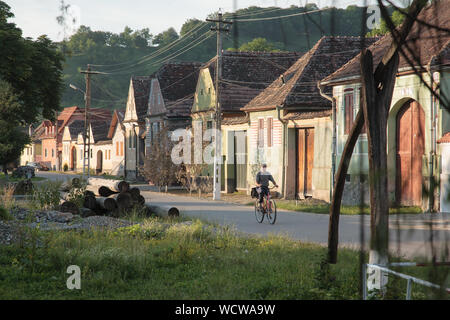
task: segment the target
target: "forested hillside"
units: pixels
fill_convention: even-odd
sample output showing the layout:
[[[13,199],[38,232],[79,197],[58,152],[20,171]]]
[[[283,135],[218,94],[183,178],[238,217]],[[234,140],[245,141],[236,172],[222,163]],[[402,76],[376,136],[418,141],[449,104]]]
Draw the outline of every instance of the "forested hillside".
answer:
[[[210,29],[211,24],[195,19],[188,19],[179,32],[171,28],[155,36],[146,28],[134,31],[127,27],[120,35],[107,32],[94,31],[85,26],[80,27],[79,31],[70,38],[64,46],[65,50],[68,54],[64,71],[65,89],[62,101],[62,106],[83,105],[83,98],[82,94],[69,88],[70,83],[84,89],[84,77],[78,72],[89,64],[93,64],[93,69],[107,74],[94,76],[92,84],[92,107],[125,108],[130,75],[150,75],[166,61],[196,61],[205,62],[216,54],[216,36]],[[225,18],[234,22],[228,35],[224,36],[223,49],[238,48],[256,38],[265,38],[274,49],[285,51],[308,51],[322,35],[346,35],[359,36],[362,31],[364,7],[350,6],[345,9],[330,8],[320,11],[315,4],[309,4],[305,7],[292,6],[288,9],[251,7],[239,10],[234,14],[224,13]],[[300,13],[307,11],[317,11],[304,15],[282,17]],[[281,17],[277,19],[266,19],[271,17]],[[216,16],[212,12],[211,17]]]

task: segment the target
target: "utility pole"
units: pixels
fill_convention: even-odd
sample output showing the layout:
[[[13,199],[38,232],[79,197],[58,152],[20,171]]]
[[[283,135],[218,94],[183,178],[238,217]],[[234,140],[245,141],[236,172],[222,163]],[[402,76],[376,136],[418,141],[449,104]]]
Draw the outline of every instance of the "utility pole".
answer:
[[[90,66],[88,63],[87,70],[82,71],[79,73],[85,74],[86,85],[85,98],[85,117],[84,140],[84,147],[83,170],[83,176],[86,176],[87,171],[87,178],[91,177],[90,176],[90,116],[91,94],[91,75],[96,74],[105,74],[101,72],[92,71]]]
[[[216,31],[217,35],[217,55],[216,64],[215,81],[216,85],[215,116],[215,127],[216,131],[215,142],[214,167],[213,196],[213,200],[220,200],[221,192],[221,155],[222,151],[221,144],[221,112],[220,95],[219,90],[220,86],[219,83],[221,79],[222,65],[222,32],[227,32],[230,30],[227,28],[223,28],[223,24],[227,24],[231,25],[233,23],[228,21],[223,20],[223,14],[219,11],[218,15],[218,19],[206,19],[206,21],[216,23],[216,27],[211,28],[212,31]]]

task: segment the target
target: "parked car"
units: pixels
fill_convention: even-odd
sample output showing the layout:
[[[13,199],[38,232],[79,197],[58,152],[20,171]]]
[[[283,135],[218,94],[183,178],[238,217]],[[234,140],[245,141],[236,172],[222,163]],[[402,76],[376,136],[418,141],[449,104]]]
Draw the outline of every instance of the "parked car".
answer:
[[[32,167],[37,171],[49,171],[49,168],[43,164],[38,162],[31,162],[27,164],[28,166]]]

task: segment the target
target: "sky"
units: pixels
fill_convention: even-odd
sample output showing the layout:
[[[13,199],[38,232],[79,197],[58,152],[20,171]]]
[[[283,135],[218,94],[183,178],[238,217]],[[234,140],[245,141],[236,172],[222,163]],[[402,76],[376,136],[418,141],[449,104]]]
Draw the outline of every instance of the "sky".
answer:
[[[272,6],[287,7],[294,5],[300,6],[306,3],[315,3],[320,7],[333,5],[339,7],[344,8],[352,4],[363,5],[364,0],[240,0],[65,0],[65,3],[72,5],[72,15],[77,17],[77,23],[73,26],[75,30],[80,24],[88,26],[93,30],[110,31],[116,33],[123,31],[124,27],[128,26],[134,30],[138,29],[149,28],[151,33],[155,35],[171,27],[175,28],[178,33],[184,22],[190,18],[205,19],[207,15],[221,8],[223,12],[233,12],[235,1],[238,9],[251,6],[268,7]],[[55,41],[61,40],[64,34],[61,27],[56,20],[59,13],[60,0],[3,0],[10,6],[15,16],[13,20],[22,31],[24,36],[35,38],[41,35],[45,34]],[[371,2],[376,0],[367,0]]]

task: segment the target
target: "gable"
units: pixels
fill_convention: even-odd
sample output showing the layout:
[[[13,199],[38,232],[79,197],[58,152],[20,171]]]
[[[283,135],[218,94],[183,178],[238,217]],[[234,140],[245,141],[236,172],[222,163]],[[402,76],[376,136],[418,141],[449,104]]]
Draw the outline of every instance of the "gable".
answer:
[[[147,115],[153,116],[156,115],[162,114],[167,112],[162,94],[159,80],[157,79],[152,79],[151,83],[149,100],[148,107]]]
[[[197,84],[196,93],[195,91],[194,101],[192,109],[192,112],[206,111],[215,108],[215,100],[216,98],[215,89],[209,68],[203,68],[200,72]]]
[[[69,127],[66,126],[64,129],[63,134],[62,140],[64,141],[68,141],[72,140],[71,137]]]
[[[135,101],[134,93],[133,82],[131,79],[130,82],[128,97],[126,107],[125,115],[124,119],[127,120],[136,120],[137,122],[137,117]]]

